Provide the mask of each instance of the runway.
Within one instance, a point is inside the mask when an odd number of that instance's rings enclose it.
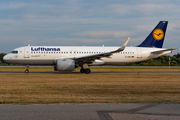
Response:
[[[70,104],[38,105],[0,105],[0,113],[1,119],[6,120],[25,120],[23,119],[30,120],[51,120],[49,119],[58,120],[169,120],[171,119],[176,120],[180,119],[180,104],[130,104],[132,103],[127,104],[123,104],[119,103],[121,104]]]
[[[94,71],[94,68],[101,68],[100,66],[92,66],[91,65],[92,69],[90,74],[180,74],[180,72],[177,71],[180,67],[180,66],[171,66],[172,70],[168,68],[170,67],[168,66],[103,66],[102,65],[102,69],[107,68],[107,69],[112,68],[112,70],[106,71],[104,72],[98,71],[95,69]],[[78,71],[70,71],[72,72],[66,71],[54,71],[53,70],[53,66],[30,66],[30,70],[32,68],[34,70],[37,68],[47,68],[48,69],[53,71],[50,71],[46,71],[46,69],[44,69],[44,71],[30,71],[28,74],[83,74]],[[1,74],[25,74],[24,71],[26,67],[24,66],[0,66],[0,68],[6,68],[6,70],[1,69],[0,75]],[[121,71],[124,69],[131,69],[132,67],[132,70],[137,68],[137,71]],[[158,69],[160,69],[162,68],[163,70],[166,69],[166,71],[158,71]],[[139,71],[139,69],[147,69],[146,71]],[[23,70],[16,71],[16,68],[20,68]],[[154,71],[147,71],[147,70],[151,70],[149,69],[154,69]],[[123,69],[120,71],[115,71],[118,69]],[[10,71],[11,67],[14,70]],[[157,68],[157,71],[156,69]],[[176,72],[175,70],[176,69]],[[172,71],[173,70],[175,71]]]
[[[92,72],[89,74],[160,74],[158,75],[165,74],[180,74],[179,72]],[[31,74],[29,75],[34,74],[84,74],[86,73],[74,72],[31,72],[27,73],[21,72],[0,72],[0,76],[2,74]]]
[[[115,68],[169,68],[169,66],[91,66],[92,68],[96,67],[94,68],[98,67],[107,68],[105,67],[110,68],[112,68],[110,67]],[[46,67],[52,68],[55,66],[28,66],[31,67],[43,67],[41,68]],[[27,67],[25,66],[0,66],[1,67],[11,67],[9,68],[14,67]],[[170,66],[170,68],[180,68],[180,66]]]

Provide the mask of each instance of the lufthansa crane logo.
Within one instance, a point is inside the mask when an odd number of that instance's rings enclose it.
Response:
[[[164,35],[164,34],[163,30],[158,28],[159,29],[155,29],[153,32],[153,35],[154,39],[159,41],[163,39]]]

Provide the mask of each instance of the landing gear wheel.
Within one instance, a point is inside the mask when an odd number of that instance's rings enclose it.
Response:
[[[25,73],[29,73],[29,65],[26,65],[26,68]]]
[[[91,70],[89,69],[85,69],[85,73],[87,74],[91,73]]]
[[[80,70],[81,73],[85,73],[85,69],[83,68],[81,69]]]
[[[25,70],[25,73],[29,73],[29,71],[27,70]]]

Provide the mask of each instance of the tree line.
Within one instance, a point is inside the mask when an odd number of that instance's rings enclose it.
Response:
[[[165,55],[160,57],[152,59],[150,59],[145,61],[134,63],[128,65],[132,66],[168,66],[169,64],[169,55]],[[180,54],[179,53],[172,56],[170,56],[170,65],[173,66],[180,66]]]
[[[0,53],[0,65],[8,65],[8,64],[4,62],[6,61],[3,61],[3,57],[7,54],[3,53]]]
[[[135,63],[127,64],[127,66],[168,66],[169,64],[169,56],[167,55],[163,55],[165,56],[161,56],[161,57],[148,60],[140,62]],[[170,56],[171,66],[180,66],[180,54],[178,53],[172,56]],[[0,53],[0,65],[11,65],[13,64],[9,64],[4,61],[3,62],[3,57],[7,54],[3,53]]]

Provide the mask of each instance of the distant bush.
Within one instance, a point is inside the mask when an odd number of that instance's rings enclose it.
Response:
[[[3,57],[7,54],[3,53],[0,53],[0,64],[1,66],[4,62],[5,63],[3,59]]]

